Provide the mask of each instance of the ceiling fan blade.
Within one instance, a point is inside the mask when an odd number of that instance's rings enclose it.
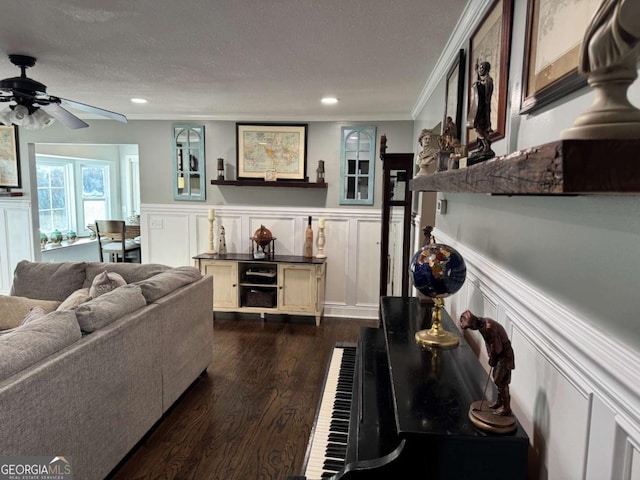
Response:
[[[127,123],[127,119],[124,115],[89,105],[66,99],[62,98],[59,98],[62,104],[68,107],[103,116],[107,117],[120,122]]]
[[[40,108],[46,112],[66,126],[70,128],[75,129],[84,128],[89,126],[87,123],[77,117],[70,112],[66,110],[56,103],[51,103],[46,105],[42,105]]]

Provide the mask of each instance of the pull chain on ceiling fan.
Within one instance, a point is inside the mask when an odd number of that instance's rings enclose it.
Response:
[[[21,76],[0,80],[0,104],[5,101],[10,105],[0,111],[0,122],[6,125],[15,124],[30,129],[45,128],[57,120],[69,128],[75,129],[88,127],[88,124],[64,108],[65,107],[103,116],[115,120],[126,123],[127,119],[124,115],[75,101],[47,94],[45,85],[26,76],[26,69],[34,66],[37,61],[34,57],[14,54],[9,56],[10,61],[21,69]]]

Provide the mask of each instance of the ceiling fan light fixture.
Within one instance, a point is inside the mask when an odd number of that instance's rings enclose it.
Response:
[[[52,125],[56,121],[53,117],[46,112],[39,108],[32,114],[32,119],[34,128],[46,128]]]
[[[8,126],[12,123],[10,119],[11,109],[8,107],[1,110],[0,111],[0,123],[1,123]]]
[[[23,105],[16,105],[13,109],[9,116],[12,123],[19,126],[28,126],[31,122],[31,117],[29,113],[29,109]]]

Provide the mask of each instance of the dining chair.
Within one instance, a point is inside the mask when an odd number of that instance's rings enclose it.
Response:
[[[133,239],[126,238],[126,225],[124,220],[95,220],[95,226],[99,249],[99,254],[100,262],[104,262],[104,254],[108,254],[110,261],[141,263],[141,249],[140,244],[136,243]]]

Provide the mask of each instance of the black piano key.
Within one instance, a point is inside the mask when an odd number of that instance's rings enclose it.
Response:
[[[323,463],[323,469],[328,471],[332,471],[336,472],[340,470],[344,465],[344,461],[341,462],[336,460],[328,459]]]
[[[349,436],[345,433],[340,433],[334,432],[329,434],[328,439],[329,441],[336,442],[347,443],[348,437]]]

